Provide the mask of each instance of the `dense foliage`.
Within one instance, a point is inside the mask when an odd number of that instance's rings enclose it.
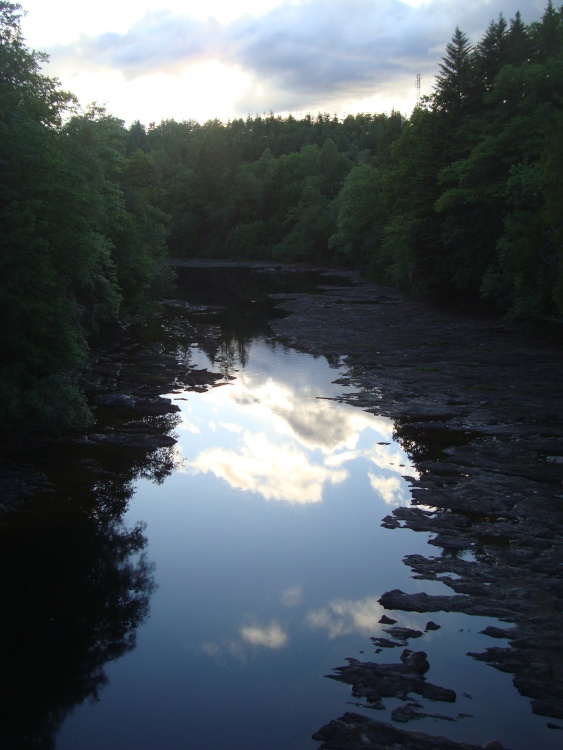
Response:
[[[144,148],[153,155],[161,180],[165,210],[171,214],[170,249],[177,255],[307,260],[326,263],[344,262],[427,299],[489,309],[514,318],[561,320],[563,309],[562,225],[563,121],[563,10],[554,8],[550,1],[541,19],[526,26],[517,12],[509,24],[501,14],[488,28],[482,40],[473,47],[459,27],[447,47],[432,94],[421,102],[408,121],[399,114],[347,116],[343,121],[325,114],[299,119],[270,115],[227,122],[164,122],[146,130],[137,123]]]
[[[205,123],[165,121],[146,130],[139,122],[134,126],[142,133],[144,146],[153,156],[161,178],[163,204],[171,217],[169,244],[174,255],[250,258],[254,257],[329,262],[334,254],[329,251],[329,239],[336,231],[340,192],[351,169],[358,164],[381,168],[389,163],[391,143],[400,136],[405,120],[398,112],[390,115],[357,114],[341,120],[326,114],[299,119],[271,114],[230,121],[225,124],[216,120]]]
[[[500,15],[474,47],[458,27],[446,49],[432,95],[423,99],[407,120],[400,114],[360,114],[342,119],[325,114],[300,118],[265,115],[223,122],[165,121],[147,128],[138,121],[126,129],[122,121],[95,107],[82,111],[75,99],[41,71],[46,57],[27,48],[20,31],[21,6],[0,0],[0,342],[3,354],[0,370],[0,419],[4,428],[31,418],[35,427],[66,428],[85,423],[90,415],[75,378],[102,326],[141,310],[165,288],[169,276],[164,262],[167,232],[169,252],[177,256],[277,259],[347,264],[430,300],[487,308],[516,319],[561,322],[563,315],[563,9],[549,4],[540,20],[525,25],[518,12],[509,23]]]
[[[133,136],[119,120],[96,108],[81,113],[73,97],[60,89],[58,82],[40,72],[45,56],[27,49],[21,36],[21,6],[0,1],[0,341],[3,359],[0,368],[0,422],[5,429],[32,418],[34,429],[67,428],[86,422],[90,414],[76,382],[77,368],[87,360],[89,344],[102,325],[141,308],[166,279],[165,256],[165,217],[157,206],[158,180],[152,157],[136,147]]]

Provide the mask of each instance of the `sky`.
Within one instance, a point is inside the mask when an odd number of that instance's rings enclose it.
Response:
[[[387,113],[394,109],[408,116],[416,103],[416,76],[421,75],[421,94],[431,93],[438,65],[457,25],[474,44],[480,40],[489,24],[501,11],[508,21],[519,9],[525,23],[540,18],[548,0],[339,0],[103,0],[79,4],[74,0],[21,0],[27,14],[21,25],[28,46],[51,56],[45,71],[77,96],[82,107],[94,102],[129,124],[137,119],[147,125],[167,119],[206,121],[217,117],[221,121],[271,112],[299,116],[321,112],[343,116],[360,112]]]

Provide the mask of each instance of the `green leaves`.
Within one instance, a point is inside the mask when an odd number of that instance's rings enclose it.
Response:
[[[75,99],[59,89],[58,82],[42,74],[40,67],[47,57],[26,49],[20,31],[21,7],[0,1],[0,257],[0,345],[4,354],[0,371],[0,418],[3,430],[29,419],[42,428],[52,430],[72,428],[87,420],[89,411],[76,383],[78,369],[87,361],[89,340],[105,322],[116,320],[124,309],[138,311],[166,280],[164,215],[153,205],[158,196],[157,174],[151,156],[128,146],[129,136],[121,121],[94,107],[62,123]]]
[[[457,28],[437,76],[436,94],[430,98],[427,110],[417,109],[393,150],[394,164],[382,182],[391,214],[384,230],[382,246],[391,268],[402,269],[402,279],[414,292],[431,295],[434,299],[477,307],[483,300],[502,314],[521,319],[556,319],[562,311],[561,232],[561,130],[563,78],[563,15],[549,4],[542,20],[525,27],[518,13],[508,28],[502,16],[491,23],[482,41],[473,50],[463,33]]]

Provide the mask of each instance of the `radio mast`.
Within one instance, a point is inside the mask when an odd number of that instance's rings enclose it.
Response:
[[[416,106],[419,106],[420,102],[421,80],[421,75],[417,73],[416,78]]]

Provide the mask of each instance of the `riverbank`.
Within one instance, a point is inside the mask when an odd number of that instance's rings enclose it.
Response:
[[[452,589],[452,596],[411,595],[395,590],[386,593],[380,601],[388,610],[427,612],[452,611],[493,616],[506,622],[506,628],[490,631],[491,647],[474,657],[513,675],[515,688],[531,700],[531,709],[556,731],[563,723],[563,508],[563,401],[561,397],[563,355],[556,349],[526,341],[508,324],[447,313],[405,298],[401,293],[353,278],[355,286],[326,290],[323,296],[291,295],[279,301],[292,315],[272,322],[276,335],[292,347],[331,358],[344,356],[350,373],[342,382],[357,388],[355,394],[342,399],[363,409],[395,419],[395,434],[416,463],[422,477],[412,484],[413,506],[397,509],[382,521],[390,529],[408,528],[432,533],[428,557],[412,556],[405,559],[418,579],[440,580]],[[326,748],[357,746],[340,744],[333,725]],[[341,721],[342,742],[349,731],[349,721]],[[508,639],[509,646],[497,647],[497,638]]]
[[[563,725],[563,667],[561,595],[563,591],[563,440],[560,383],[563,366],[562,352],[525,341],[508,324],[450,314],[410,301],[399,293],[364,281],[352,273],[341,272],[342,285],[334,285],[335,271],[330,271],[331,282],[319,293],[274,293],[276,306],[290,314],[269,321],[276,338],[290,347],[347,364],[348,374],[337,382],[352,386],[353,393],[340,398],[362,409],[394,419],[396,436],[415,463],[421,478],[411,479],[413,504],[390,513],[381,523],[394,535],[406,528],[431,533],[428,555],[410,555],[404,560],[419,580],[442,581],[451,589],[451,596],[411,595],[392,589],[379,600],[391,613],[452,611],[491,616],[506,622],[506,627],[487,629],[491,648],[472,656],[513,675],[516,688],[531,701],[530,707],[554,731]],[[217,317],[184,300],[171,300],[164,304],[158,324],[169,336],[152,336],[149,324],[123,334],[97,355],[83,375],[83,384],[101,420],[86,433],[21,455],[27,465],[13,464],[11,484],[14,505],[18,495],[49,491],[33,464],[54,471],[49,455],[54,444],[62,464],[80,466],[80,483],[93,486],[119,470],[122,483],[148,473],[161,482],[174,468],[172,431],[177,409],[165,396],[175,390],[204,390],[223,380],[225,375],[196,368],[178,342],[216,352],[221,332]],[[325,748],[366,746],[365,737],[376,747],[387,735],[384,723],[370,722],[349,713],[316,733]],[[350,670],[335,664],[335,672],[373,709],[381,692],[379,665],[355,663]],[[403,722],[415,722],[420,714],[410,701],[399,714]],[[276,274],[276,268],[268,264],[253,264],[258,274]],[[395,746],[409,748],[408,733],[394,734]],[[404,634],[393,645],[413,647],[412,635]],[[67,496],[73,497],[76,475],[70,474]],[[419,675],[416,685],[427,691],[430,685]],[[116,463],[116,454],[124,454],[126,469]],[[395,697],[408,694],[400,683]],[[385,648],[384,639],[377,639],[377,648]]]

